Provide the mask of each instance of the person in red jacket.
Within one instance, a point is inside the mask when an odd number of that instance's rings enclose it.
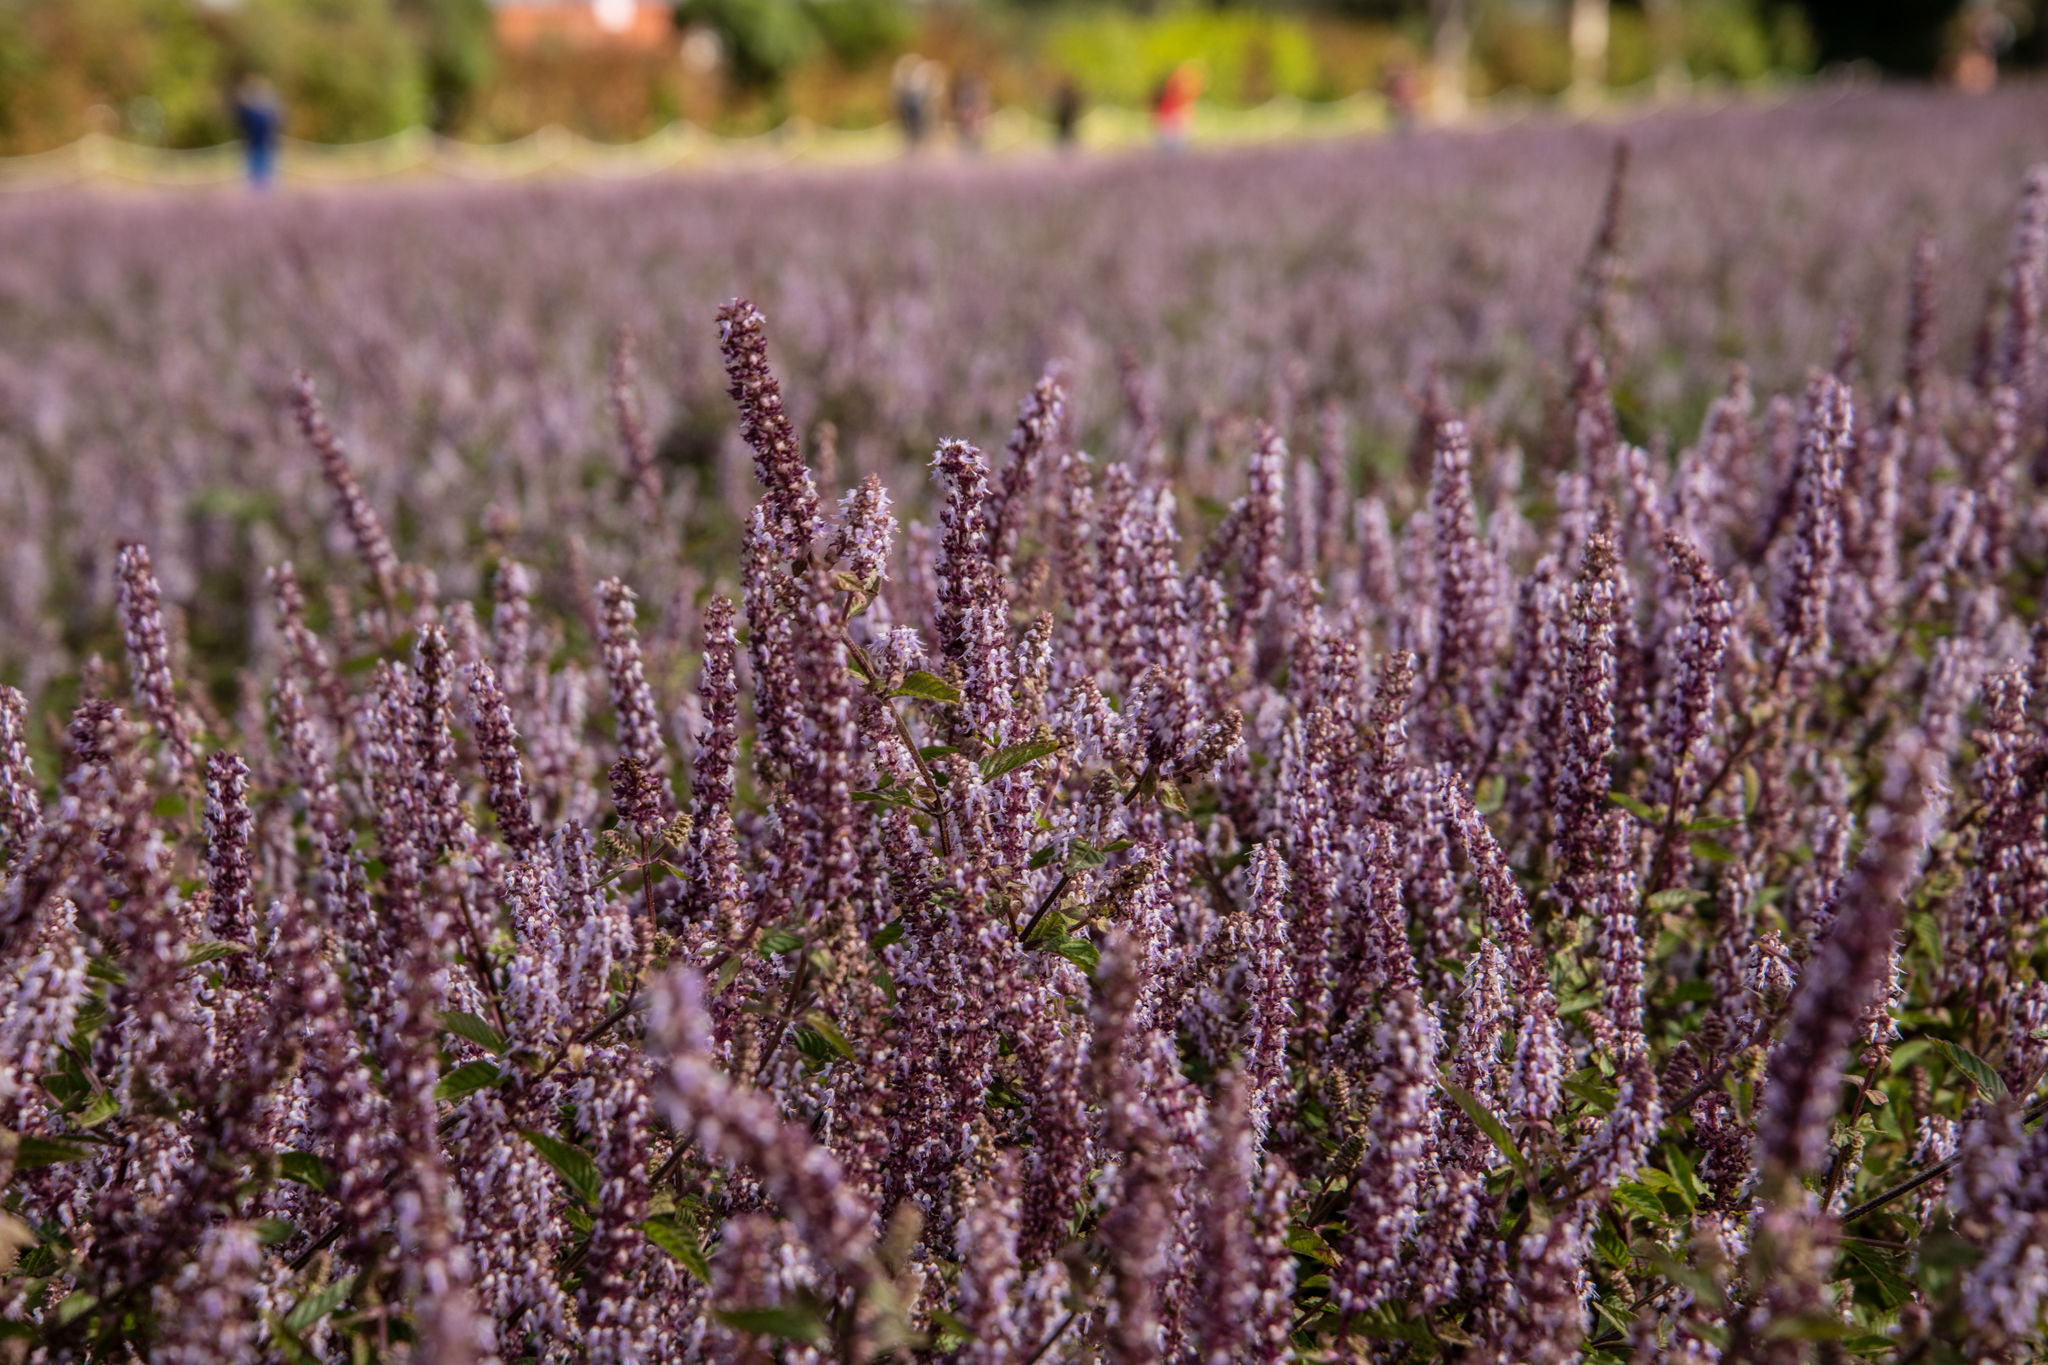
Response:
[[[1193,62],[1184,62],[1169,73],[1159,90],[1154,105],[1156,133],[1161,147],[1170,151],[1178,150],[1187,144],[1191,131],[1196,101],[1202,89],[1202,73]]]

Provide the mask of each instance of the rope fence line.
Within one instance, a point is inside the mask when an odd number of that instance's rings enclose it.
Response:
[[[417,126],[378,140],[334,146],[284,137],[279,146],[278,179],[312,188],[431,176],[470,182],[504,182],[555,174],[619,182],[691,170],[770,169],[788,166],[855,167],[898,160],[905,152],[902,134],[893,123],[855,130],[829,128],[796,117],[763,134],[730,138],[680,120],[635,143],[601,143],[554,124],[503,144],[466,143]],[[88,184],[200,189],[236,183],[247,176],[240,142],[195,149],[160,149],[93,132],[63,148],[0,160],[0,195]],[[1242,146],[1291,139],[1350,136],[1386,131],[1394,124],[1386,99],[1363,93],[1333,101],[1312,103],[1286,94],[1246,110],[1199,103],[1188,141],[1197,146]],[[976,155],[1008,158],[1054,151],[1052,123],[1021,109],[1004,107],[988,117]],[[1104,105],[1081,116],[1075,140],[1084,151],[1113,151],[1150,145],[1156,134],[1148,111]],[[1783,95],[1784,86],[1769,81],[1722,89],[1716,94],[1746,102]],[[1474,124],[1510,121],[1530,109],[1506,104],[1477,113]],[[1624,90],[1612,109],[1641,108]]]

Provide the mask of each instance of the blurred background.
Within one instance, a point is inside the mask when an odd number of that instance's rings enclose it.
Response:
[[[165,149],[216,145],[237,137],[236,95],[258,80],[282,112],[284,135],[325,144],[369,141],[420,126],[473,142],[504,142],[555,124],[592,139],[625,142],[685,121],[728,136],[765,131],[796,117],[830,129],[898,124],[909,132],[972,145],[979,122],[995,110],[1023,110],[1066,130],[1093,110],[1128,109],[1165,119],[1177,100],[1241,110],[1290,96],[1304,101],[1376,100],[1392,119],[1454,119],[1470,108],[1560,103],[1569,107],[1843,73],[1942,81],[1977,91],[2048,60],[2048,0],[1158,0],[1087,4],[1056,0],[379,0],[0,0],[0,157],[47,151],[95,133]]]

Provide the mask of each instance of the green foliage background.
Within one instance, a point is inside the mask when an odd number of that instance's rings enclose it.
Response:
[[[857,127],[887,116],[889,66],[912,51],[987,81],[998,101],[1045,107],[1068,80],[1090,101],[1142,106],[1169,70],[1191,60],[1204,68],[1209,99],[1251,105],[1281,94],[1324,100],[1379,86],[1393,66],[1418,64],[1430,50],[1427,0],[676,0],[675,23],[717,34],[724,68],[712,76],[685,75],[678,45],[636,72],[570,52],[532,60],[497,51],[490,0],[0,0],[0,156],[47,150],[94,128],[173,148],[218,143],[233,136],[229,91],[244,73],[263,72],[281,88],[291,135],[326,142],[380,137],[416,123],[481,139],[521,135],[550,120],[602,137],[637,137],[680,115],[732,131],[756,131],[792,113]],[[1613,0],[1608,84],[1627,88],[1666,74],[1739,81],[1858,60],[1925,76],[1960,46],[1962,0],[1675,0],[1667,7]],[[1466,0],[1473,22],[1474,93],[1556,96],[1570,81],[1563,0]],[[2047,0],[1996,0],[2015,32],[2006,59],[2022,63],[2048,54]],[[619,104],[622,83],[661,88],[637,104]]]

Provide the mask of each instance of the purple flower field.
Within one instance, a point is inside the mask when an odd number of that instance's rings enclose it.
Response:
[[[0,1362],[1173,1362],[2025,1362],[2048,1346],[2048,625],[2048,89],[1970,101],[1913,90],[1810,95],[1777,108],[1194,157],[261,200],[47,198],[0,209],[0,962]]]

